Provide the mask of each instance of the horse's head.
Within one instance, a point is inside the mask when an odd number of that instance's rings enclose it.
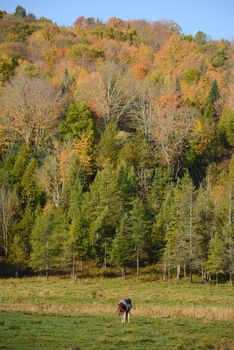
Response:
[[[120,302],[118,305],[118,312],[119,316],[123,315],[126,311],[126,306]]]

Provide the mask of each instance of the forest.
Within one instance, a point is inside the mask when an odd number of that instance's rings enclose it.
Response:
[[[75,280],[86,266],[101,269],[102,273],[124,276],[130,272],[138,276],[143,269],[154,269],[164,280],[187,277],[191,282],[195,275],[207,282],[234,282],[234,43],[226,40],[212,41],[202,30],[193,35],[184,35],[181,28],[175,21],[122,20],[113,16],[106,23],[97,18],[79,16],[71,27],[60,26],[45,17],[37,18],[19,5],[12,14],[0,10],[0,277],[10,276],[70,274]]]

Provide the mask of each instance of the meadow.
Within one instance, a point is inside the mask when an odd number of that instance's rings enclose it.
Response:
[[[194,349],[211,349],[230,350],[234,349],[234,288],[227,284],[217,286],[197,283],[191,284],[185,281],[175,282],[147,281],[131,278],[125,280],[117,278],[89,278],[73,281],[67,278],[50,278],[48,282],[42,277],[17,279],[2,279],[0,283],[0,349],[75,349],[86,350],[143,349],[147,350]],[[133,310],[130,324],[122,325],[116,311],[116,306],[119,300],[124,297],[131,297],[133,301]]]

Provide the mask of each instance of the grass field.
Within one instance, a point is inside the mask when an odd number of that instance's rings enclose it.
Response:
[[[143,349],[147,350],[192,349],[211,349],[230,350],[234,349],[234,288],[229,285],[214,286],[198,284],[190,284],[186,282],[172,283],[153,282],[130,279],[126,280],[118,279],[83,279],[76,282],[68,279],[51,278],[48,282],[41,278],[28,278],[26,279],[12,279],[0,280],[0,349],[76,349],[86,350]],[[116,313],[116,305],[122,297],[131,297],[134,305],[130,324],[122,325]]]

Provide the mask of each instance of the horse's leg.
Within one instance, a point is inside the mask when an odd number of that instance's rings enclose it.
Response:
[[[128,312],[128,323],[130,323],[130,312]]]

